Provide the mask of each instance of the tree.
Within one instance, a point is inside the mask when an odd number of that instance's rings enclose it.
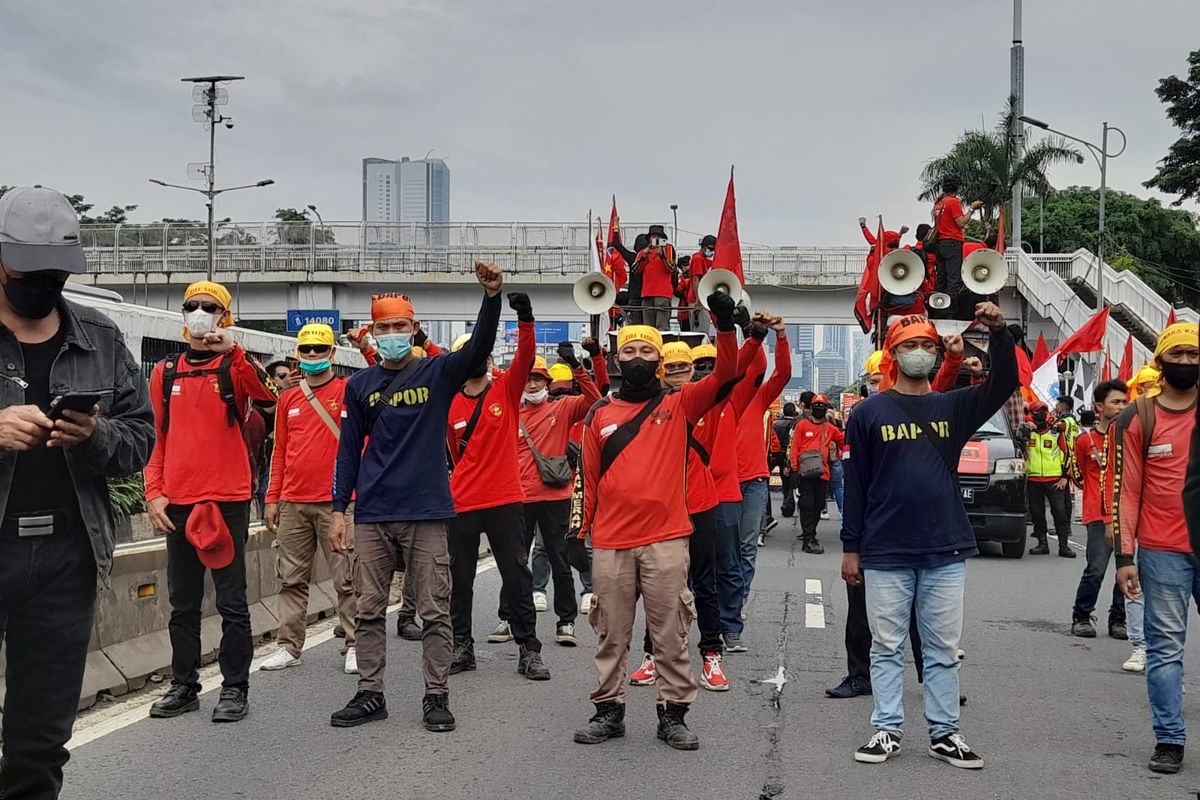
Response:
[[[1189,70],[1186,79],[1173,75],[1160,80],[1156,93],[1161,102],[1167,104],[1167,117],[1184,133],[1170,148],[1167,155],[1160,161],[1157,173],[1142,185],[1179,196],[1171,205],[1179,206],[1189,199],[1200,200],[1200,50],[1194,50],[1188,57]]]
[[[1115,269],[1130,269],[1159,294],[1171,300],[1183,300],[1194,306],[1200,302],[1200,273],[1195,266],[1200,260],[1200,230],[1197,217],[1189,212],[1165,207],[1156,199],[1144,199],[1128,193],[1108,189],[1106,193],[1106,261]],[[1050,192],[1044,199],[1044,220],[1040,218],[1038,203],[1029,202],[1023,208],[1023,227],[1027,240],[1034,240],[1041,232],[1045,252],[1072,252],[1083,247],[1095,253],[1097,244],[1098,194],[1094,188],[1073,186],[1066,189]]]
[[[308,217],[307,212],[291,208],[277,208],[274,218],[283,223],[277,226],[281,243],[292,245],[307,245],[311,243],[313,234],[315,231],[317,244],[335,244],[335,237],[333,231],[322,226],[318,229],[314,229],[312,220]]]
[[[1049,137],[1027,145],[1023,153],[1018,157],[1017,141],[1013,134],[1014,117],[1014,98],[1010,97],[993,131],[969,130],[962,134],[948,153],[926,162],[920,177],[923,187],[918,199],[933,202],[941,195],[941,181],[946,175],[955,174],[962,179],[961,195],[969,200],[982,200],[983,216],[989,227],[998,210],[1011,200],[1014,185],[1021,181],[1029,194],[1044,195],[1051,189],[1047,173],[1054,164],[1070,161],[1081,161],[1083,157],[1077,150],[1060,137]]]

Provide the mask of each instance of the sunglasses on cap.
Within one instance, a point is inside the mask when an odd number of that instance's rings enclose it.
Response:
[[[309,354],[322,355],[328,353],[331,348],[327,345],[314,345],[306,344],[304,345],[300,345],[296,348],[300,354],[308,355]]]
[[[214,314],[225,310],[222,306],[216,303],[207,301],[203,302],[191,300],[183,304],[183,310],[190,313],[202,308],[207,313]]]

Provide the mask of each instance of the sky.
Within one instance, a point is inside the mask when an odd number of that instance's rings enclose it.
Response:
[[[133,221],[204,215],[200,195],[150,185],[148,177],[187,184],[186,163],[207,158],[207,134],[191,118],[191,87],[178,78],[216,73],[246,76],[228,88],[235,129],[217,131],[218,186],[274,179],[276,185],[220,197],[217,216],[246,221],[270,218],[276,208],[317,205],[326,221],[361,219],[361,158],[446,157],[451,171],[451,218],[456,221],[583,221],[591,210],[604,217],[615,192],[622,219],[670,223],[669,204],[678,203],[681,230],[715,233],[731,164],[736,165],[739,225],[745,243],[811,246],[861,244],[856,217],[883,214],[889,227],[926,221],[929,208],[916,200],[923,162],[944,152],[966,128],[994,125],[1008,92],[1012,4],[1006,0],[753,0],[578,3],[565,0],[296,0],[277,2],[114,0],[107,2],[12,0],[0,26],[0,72],[3,76],[0,184],[39,184],[84,195],[100,209],[134,202]],[[1200,4],[1194,0],[1059,0],[1025,3],[1026,112],[1074,135],[1098,140],[1105,119],[1130,137],[1126,154],[1110,162],[1109,186],[1152,197],[1142,186],[1177,135],[1153,91],[1160,77],[1184,73],[1188,51],[1200,46]],[[1054,170],[1054,185],[1097,185],[1099,169],[1091,161]]]

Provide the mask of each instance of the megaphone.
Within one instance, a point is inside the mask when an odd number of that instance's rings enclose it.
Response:
[[[979,295],[990,295],[1001,290],[1008,279],[1008,269],[1003,255],[992,249],[981,249],[973,252],[964,259],[962,267],[962,283],[970,291]]]
[[[616,298],[616,290],[614,284],[607,276],[600,272],[592,272],[578,279],[573,286],[573,294],[574,302],[580,310],[589,315],[597,315],[607,312],[612,306]]]
[[[944,310],[950,308],[952,301],[951,297],[947,294],[942,292],[933,292],[928,299],[928,305],[931,309],[938,310]]]
[[[707,299],[709,295],[719,292],[730,295],[736,303],[749,306],[749,297],[742,287],[741,282],[732,271],[721,269],[715,269],[708,272],[701,280],[696,288],[697,297],[704,308],[708,310]]]
[[[910,250],[897,249],[886,255],[879,264],[878,273],[880,284],[883,289],[896,296],[908,295],[916,291],[925,279],[925,264],[920,256]]]

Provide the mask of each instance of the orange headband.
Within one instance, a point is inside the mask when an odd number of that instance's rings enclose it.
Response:
[[[917,338],[928,338],[937,343],[940,339],[935,327],[926,317],[919,315],[908,315],[897,320],[890,326],[884,343],[883,354],[880,360],[879,371],[883,373],[884,378],[879,387],[879,391],[885,391],[895,385],[898,375],[898,365],[890,352],[903,342]]]
[[[371,311],[373,321],[401,318],[405,318],[411,320],[415,319],[412,302],[407,295],[396,293],[388,293],[372,296]]]

